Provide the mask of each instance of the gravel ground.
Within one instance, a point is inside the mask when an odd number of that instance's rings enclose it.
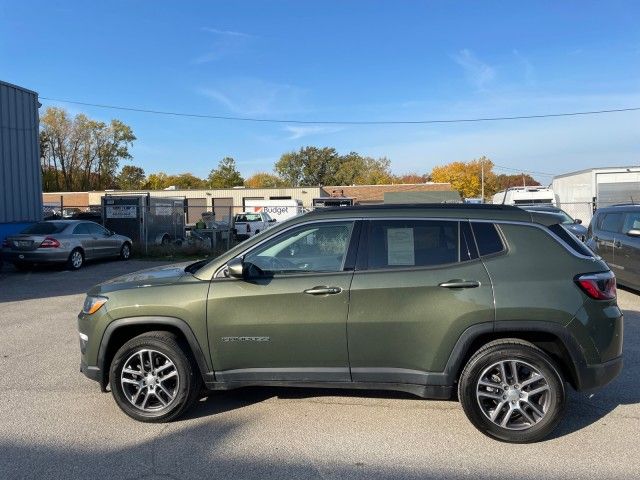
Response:
[[[6,266],[0,276],[0,478],[126,479],[131,478],[253,478],[257,479],[310,478],[494,478],[506,475],[522,479],[557,478],[639,478],[640,460],[640,296],[620,289],[619,302],[625,313],[625,369],[620,377],[594,396],[571,393],[566,419],[551,439],[534,445],[511,445],[493,441],[478,433],[468,422],[457,402],[425,401],[404,394],[302,389],[247,389],[213,394],[199,403],[186,419],[162,426],[137,423],[120,412],[109,394],[101,394],[97,385],[80,374],[75,315],[83,302],[83,293],[93,284],[116,275],[156,265],[152,262],[134,261],[90,264],[79,272],[46,269],[21,274]]]

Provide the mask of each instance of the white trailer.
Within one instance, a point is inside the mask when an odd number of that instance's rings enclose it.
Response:
[[[246,199],[244,202],[246,212],[257,213],[266,213],[277,222],[281,222],[288,219],[301,214],[304,213],[303,205],[302,201],[294,199],[268,200],[260,199]]]
[[[581,218],[585,224],[589,223],[595,209],[621,203],[640,203],[640,167],[620,167],[594,168],[560,175],[553,178],[552,187],[556,195],[556,204],[573,217]]]
[[[551,188],[538,186],[532,186],[528,187],[512,187],[497,193],[493,196],[492,203],[494,204],[517,205],[527,205],[540,204],[555,205],[556,203],[554,192]]]

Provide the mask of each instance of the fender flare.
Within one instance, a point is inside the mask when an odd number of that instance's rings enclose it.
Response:
[[[439,385],[453,385],[457,380],[457,376],[463,366],[463,362],[468,356],[469,350],[473,342],[482,335],[494,333],[511,333],[517,337],[518,332],[527,333],[546,333],[557,337],[562,343],[569,355],[572,365],[568,366],[575,375],[576,385],[579,390],[583,382],[582,377],[588,366],[578,342],[572,334],[568,331],[564,325],[553,322],[529,321],[497,321],[473,325],[464,330],[458,339],[451,352],[443,372],[431,375],[428,383]]]
[[[161,316],[141,316],[137,317],[127,317],[112,321],[106,328],[103,334],[100,344],[97,361],[98,367],[102,373],[101,383],[104,387],[107,376],[107,370],[105,364],[107,351],[111,338],[116,331],[121,328],[131,326],[142,325],[151,327],[158,326],[170,326],[178,329],[184,336],[188,344],[202,375],[203,380],[210,381],[215,378],[210,360],[205,355],[195,335],[188,324],[183,320],[177,317]]]

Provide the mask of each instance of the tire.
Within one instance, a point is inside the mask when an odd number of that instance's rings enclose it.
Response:
[[[461,375],[458,388],[458,396],[465,413],[473,425],[485,435],[498,440],[513,443],[529,443],[539,441],[551,433],[562,419],[565,406],[565,393],[564,382],[552,359],[544,352],[532,344],[518,339],[505,339],[488,343],[472,356],[466,365]],[[513,364],[517,374],[514,376]]]
[[[110,386],[114,399],[123,412],[134,419],[144,422],[168,422],[177,418],[189,409],[198,398],[202,385],[201,375],[186,346],[173,333],[156,331],[143,334],[128,341],[116,352],[110,367]],[[149,354],[155,368],[150,368]],[[122,372],[126,365],[128,372]],[[144,362],[140,368],[141,357]],[[145,373],[128,373],[132,371]]]
[[[121,247],[119,256],[121,260],[125,261],[130,259],[131,253],[131,245],[127,242],[125,242]]]
[[[161,243],[162,246],[166,246],[170,244],[170,237],[166,234],[162,236]]]
[[[77,248],[71,252],[67,261],[67,268],[71,270],[79,270],[84,264],[84,254],[81,249]]]

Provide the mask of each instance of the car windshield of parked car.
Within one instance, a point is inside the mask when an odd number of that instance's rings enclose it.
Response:
[[[347,251],[353,225],[352,221],[326,224],[317,224],[300,227],[278,236],[246,255],[244,261],[250,273],[258,275],[278,273],[305,272],[333,272],[342,270]]]
[[[60,233],[67,227],[67,224],[58,222],[39,222],[28,227],[21,231],[22,234],[47,235],[53,234]]]

